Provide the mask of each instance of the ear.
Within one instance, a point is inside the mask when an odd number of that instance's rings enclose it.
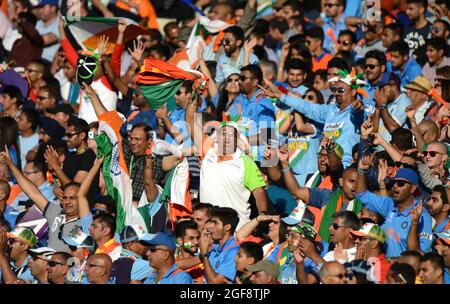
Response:
[[[240,40],[236,40],[236,44],[238,47],[242,47],[243,43],[243,41],[239,39]]]
[[[443,208],[442,206],[444,212],[448,212],[450,209],[450,203],[443,204]]]
[[[416,192],[414,191],[416,191],[418,187],[416,186],[412,186],[411,189],[410,193],[412,194]]]
[[[445,51],[446,50],[439,50],[440,57],[441,56],[443,56]]]
[[[225,232],[230,232],[231,230],[231,225],[230,224],[226,224],[224,227]]]
[[[340,187],[343,187],[343,177],[340,177],[339,179],[339,183]]]

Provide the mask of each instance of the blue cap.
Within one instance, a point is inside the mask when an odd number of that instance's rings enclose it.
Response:
[[[50,136],[53,139],[62,139],[65,135],[65,128],[60,125],[56,120],[44,116],[40,116],[42,117],[39,117],[39,124],[46,134]]]
[[[35,7],[42,7],[48,4],[49,5],[50,5],[54,6],[59,7],[59,5],[58,0],[40,0],[37,6]]]
[[[384,72],[382,75],[379,87],[381,88],[382,87],[390,83],[390,81],[394,81],[398,84],[400,84],[400,80],[398,76],[394,73],[390,72]]]
[[[165,246],[172,250],[176,250],[176,244],[174,239],[170,237],[165,233],[161,232],[158,232],[154,237],[149,240],[145,239],[141,240],[141,242],[150,246],[150,247],[154,246],[161,245]]]
[[[413,185],[418,185],[419,181],[419,178],[416,172],[411,169],[407,168],[401,168],[396,174],[394,178],[394,180],[404,180],[412,184]]]

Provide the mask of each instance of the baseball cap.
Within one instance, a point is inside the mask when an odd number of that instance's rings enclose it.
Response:
[[[387,238],[386,234],[382,229],[381,227],[376,224],[372,223],[366,223],[358,230],[351,230],[350,233],[354,236],[361,236],[370,237],[374,239],[375,239],[381,243],[385,243]]]
[[[396,83],[400,83],[400,79],[399,78],[395,73],[389,72],[384,72],[382,75],[379,87],[381,88],[382,87],[389,84],[391,82],[389,81],[394,81]]]
[[[142,240],[141,242],[151,247],[152,246],[162,245],[167,247],[172,250],[176,250],[176,244],[174,239],[170,237],[165,233],[161,232],[158,232],[153,238],[149,239]]]
[[[93,238],[88,234],[84,233],[81,229],[77,229],[75,232],[71,232],[70,235],[63,236],[63,240],[67,245],[72,246],[79,248],[87,248],[91,251],[93,251],[95,246],[95,242]]]
[[[304,203],[304,202],[300,201],[297,206],[292,211],[288,216],[281,219],[285,223],[290,226],[296,225],[301,222],[306,223],[312,225],[314,225],[315,217],[313,213],[308,209]]]
[[[155,234],[151,234],[147,233],[141,225],[137,225],[135,224],[133,225],[129,225],[124,227],[121,232],[120,235],[120,239],[122,244],[124,244],[133,241],[149,241],[155,237]]]
[[[91,85],[93,81],[96,72],[98,68],[98,63],[96,58],[91,56],[83,55],[79,55],[77,62],[76,73],[76,77],[77,83],[81,86],[83,86],[83,82],[89,85]]]
[[[59,5],[58,0],[40,0],[36,7],[42,7],[48,4],[49,5],[59,7]]]
[[[312,225],[306,224],[304,223],[300,223],[291,228],[291,232],[292,231],[302,234],[305,237],[313,241],[316,237],[316,231]]]
[[[416,172],[411,169],[407,168],[401,168],[396,174],[394,178],[394,180],[403,180],[408,182],[412,184],[413,185],[418,185],[419,181],[419,178]]]
[[[421,92],[425,94],[429,94],[427,93],[431,90],[432,86],[429,80],[422,76],[417,76],[414,80],[406,85],[405,88]]]
[[[47,111],[52,114],[56,114],[60,112],[62,112],[68,115],[70,115],[74,114],[74,109],[68,104],[63,103],[59,103],[56,107],[47,110]]]
[[[271,276],[275,278],[277,278],[278,277],[280,273],[279,269],[276,264],[270,261],[266,260],[261,260],[256,263],[247,267],[246,270],[253,273],[254,272],[264,271],[265,272]]]
[[[26,243],[29,247],[33,247],[34,246],[38,243],[38,239],[34,232],[30,229],[26,227],[22,227],[18,226],[10,232],[7,233],[8,238],[11,238],[18,239]]]
[[[440,240],[445,243],[449,246],[450,246],[450,229],[449,229],[439,233],[434,234],[437,236],[438,241]]]
[[[39,255],[44,257],[49,260],[56,251],[55,249],[48,247],[41,247],[34,249],[30,249],[28,250],[30,254],[31,255],[35,256]]]
[[[54,139],[62,139],[65,135],[65,129],[55,120],[47,117],[41,116],[39,118],[39,123],[40,127],[44,130],[47,135]]]

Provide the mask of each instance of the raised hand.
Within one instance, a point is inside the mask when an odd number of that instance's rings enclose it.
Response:
[[[61,167],[61,164],[59,160],[59,157],[55,149],[51,146],[47,146],[47,148],[45,152],[44,151],[44,156],[48,165],[49,169],[55,171],[56,168]]]
[[[10,155],[8,149],[7,145],[4,146],[5,151],[4,152],[0,152],[0,161],[4,162],[7,166],[9,168],[11,168],[14,164]]]
[[[388,169],[387,161],[385,160],[380,159],[378,167],[378,182],[381,186],[382,183],[384,186],[384,181],[387,176],[387,167]]]
[[[323,137],[320,143],[320,147],[327,151],[330,151],[334,149],[334,147],[335,141],[332,139],[328,137]]]
[[[289,52],[290,44],[288,43],[284,43],[286,44],[283,44],[281,51],[281,62],[285,62],[285,61],[287,58]]]
[[[385,140],[380,134],[376,133],[372,133],[373,139],[374,137],[373,144],[376,145],[381,145]]]
[[[336,261],[343,262],[347,262],[348,260],[348,254],[347,252],[343,247],[342,243],[337,243],[334,249],[334,260]]]
[[[278,152],[278,157],[280,161],[281,164],[288,164],[289,160],[289,151],[286,144],[284,144],[278,149],[277,154]]]
[[[263,91],[259,93],[260,96],[264,96],[264,97],[280,99],[282,94],[278,89],[278,91],[274,91],[269,85],[269,89],[264,87],[260,85],[256,85]]]
[[[365,260],[367,259],[367,255],[366,255],[364,247],[360,246],[357,246],[357,252],[356,250],[355,260],[359,260],[360,259]]]
[[[415,118],[416,110],[415,106],[413,105],[408,106],[405,110],[406,114],[409,119],[411,119]]]
[[[110,36],[103,35],[99,37],[97,49],[99,55],[101,56],[106,55],[108,49],[109,37]]]
[[[204,46],[202,42],[200,44],[199,42],[196,49],[197,51],[197,56],[198,60],[204,59],[203,58]]]
[[[369,115],[366,120],[365,120],[361,126],[361,137],[363,138],[367,138],[369,134],[371,134],[373,131],[373,126],[372,115]]]
[[[364,109],[364,106],[362,101],[360,100],[356,100],[352,102],[352,106],[354,109],[355,110],[359,111]]]
[[[413,208],[410,212],[411,216],[411,221],[415,223],[419,223],[419,221],[423,211],[423,205],[421,204],[419,204]]]
[[[124,33],[126,29],[127,25],[125,20],[123,19],[119,19],[118,24],[118,29],[119,33]]]
[[[294,251],[293,253],[294,259],[297,264],[303,263],[304,262],[304,258],[303,254],[298,246]]]
[[[247,40],[244,44],[244,50],[247,54],[248,53],[255,47],[257,43],[257,39],[255,38],[250,39],[252,40]]]
[[[358,169],[364,170],[368,170],[370,167],[372,163],[372,160],[373,156],[369,155],[363,155],[358,163]]]
[[[139,63],[142,57],[142,55],[145,49],[144,44],[141,40],[138,40],[136,44],[136,40],[133,40],[133,49],[132,51],[129,47],[128,50],[134,60]]]
[[[387,97],[385,91],[386,90],[382,90],[378,89],[374,92],[374,97],[376,104],[380,106],[381,105],[387,104]]]

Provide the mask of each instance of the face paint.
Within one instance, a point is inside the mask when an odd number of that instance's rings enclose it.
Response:
[[[185,243],[184,242],[184,247],[186,250],[190,250],[192,246],[193,245],[189,242]]]

